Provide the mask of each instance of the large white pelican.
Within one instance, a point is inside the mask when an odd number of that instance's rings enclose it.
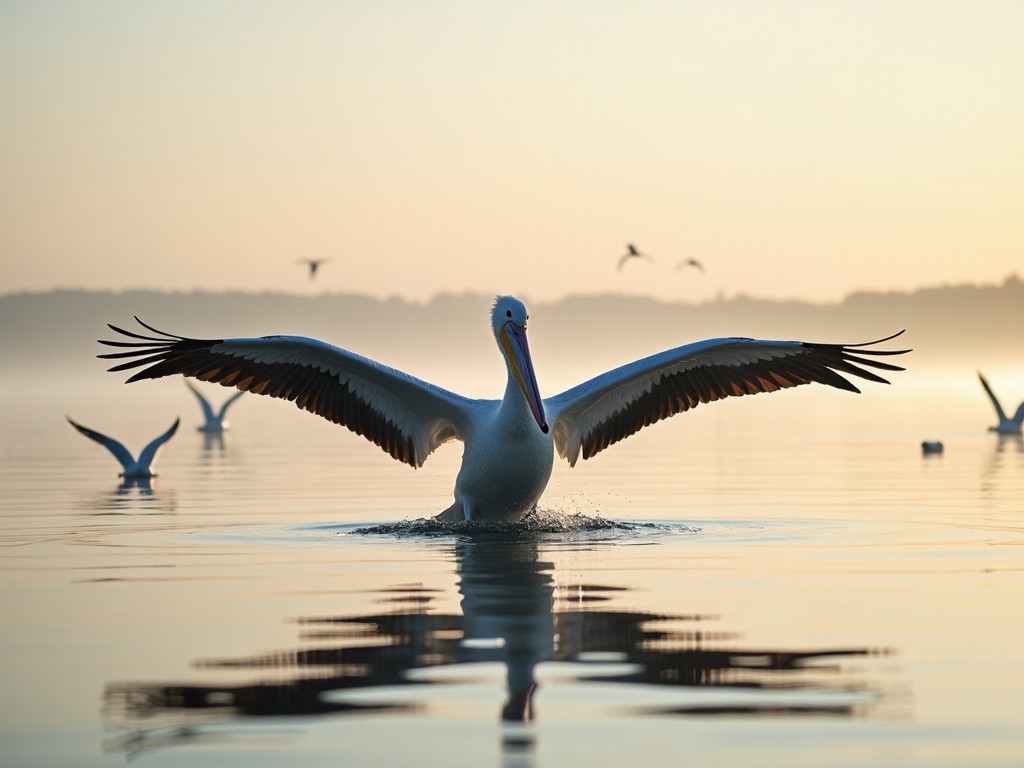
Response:
[[[1012,418],[1007,417],[999,401],[984,376],[979,370],[978,374],[980,382],[991,401],[997,414],[998,424],[989,428],[989,430],[1000,434],[1021,434],[1024,423],[1024,401],[1020,404]]]
[[[129,358],[108,370],[117,371],[141,367],[128,381],[181,374],[295,402],[297,406],[344,426],[370,440],[394,458],[418,468],[440,444],[457,439],[466,444],[454,491],[455,503],[440,516],[444,520],[512,520],[533,509],[549,481],[555,450],[572,465],[653,423],[706,402],[818,382],[858,393],[841,372],[884,384],[889,382],[861,366],[896,371],[904,369],[872,357],[906,353],[865,348],[887,340],[851,345],[729,338],[711,339],[672,349],[609,371],[553,397],[541,399],[527,342],[527,308],[518,298],[498,296],[491,313],[492,329],[509,374],[502,400],[468,399],[356,354],[311,338],[288,336],[202,340],[168,334],[136,320],[156,336],[143,335],[109,326],[132,341],[100,341],[129,350],[99,355],[107,359]]]
[[[198,428],[199,431],[210,434],[221,433],[230,428],[230,422],[224,418],[230,405],[245,393],[245,389],[235,393],[222,404],[219,410],[215,411],[210,403],[204,396],[189,380],[185,379],[186,384],[198,401],[202,409],[204,417],[204,424]]]
[[[127,479],[151,478],[157,476],[152,468],[160,448],[176,433],[181,419],[177,418],[168,430],[148,443],[139,455],[138,461],[133,456],[123,444],[115,439],[79,424],[66,415],[67,420],[77,431],[108,449],[122,466],[123,470],[119,475]]]

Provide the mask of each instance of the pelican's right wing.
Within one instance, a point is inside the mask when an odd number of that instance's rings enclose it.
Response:
[[[986,379],[979,370],[978,375],[979,379],[984,389],[991,401],[996,411],[1000,423],[1005,422],[1007,419],[1001,405]],[[1018,411],[1018,415],[1022,415],[1020,410],[1024,410],[1024,402]]]
[[[96,431],[79,424],[73,420],[69,416],[65,416],[67,420],[77,431],[108,449],[127,472],[135,463],[133,456],[123,444],[116,440]]]
[[[107,359],[129,358],[126,362],[111,367],[110,372],[142,367],[128,381],[180,374],[263,395],[294,401],[297,406],[362,435],[398,460],[419,468],[431,452],[448,440],[464,438],[475,401],[455,394],[351,352],[311,338],[288,336],[202,340],[173,335],[155,329],[135,319],[155,336],[142,335],[110,325],[111,329],[133,340],[99,341],[105,345],[129,349],[125,351],[98,355]]]
[[[853,375],[874,382],[889,383],[865,367],[897,372],[904,368],[873,358],[878,356],[899,355],[909,350],[883,350],[867,348],[895,337],[862,344],[824,344],[794,341],[777,341],[743,338],[711,339],[672,349],[614,369],[544,401],[558,453],[574,465],[581,453],[585,460],[648,425],[705,403],[728,397],[770,392],[815,382],[854,392],[860,391],[841,374]]]

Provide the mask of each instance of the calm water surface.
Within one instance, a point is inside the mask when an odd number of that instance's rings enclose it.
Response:
[[[572,470],[560,463],[534,526],[489,532],[443,531],[411,523],[447,507],[461,451],[448,445],[414,472],[363,441],[285,404],[251,396],[235,404],[232,430],[218,440],[196,433],[199,411],[181,380],[126,386],[108,379],[49,389],[6,382],[0,453],[0,610],[0,668],[6,694],[0,701],[0,764],[5,766],[178,765],[503,765],[1020,766],[1024,759],[1024,443],[985,432],[993,417],[972,375],[929,379],[908,374],[891,387],[872,387],[862,395],[807,389],[715,404],[655,426]],[[137,449],[182,415],[182,428],[160,457],[151,485],[122,485],[113,458],[65,424],[64,413]],[[943,439],[944,456],[922,457],[921,439]]]

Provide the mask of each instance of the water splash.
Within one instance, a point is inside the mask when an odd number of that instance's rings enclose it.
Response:
[[[518,521],[467,521],[447,522],[432,518],[421,518],[352,529],[349,533],[366,535],[415,536],[459,536],[463,535],[484,536],[492,535],[511,536],[533,536],[546,534],[591,533],[613,532],[626,534],[669,530],[668,526],[651,523],[625,523],[609,520],[599,515],[571,514],[541,510],[534,510]]]

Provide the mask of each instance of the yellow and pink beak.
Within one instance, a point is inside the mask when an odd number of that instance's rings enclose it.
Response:
[[[544,409],[537,382],[528,345],[525,326],[511,321],[505,323],[502,327],[500,335],[501,342],[512,373],[525,398],[538,425],[545,434],[549,431]]]

